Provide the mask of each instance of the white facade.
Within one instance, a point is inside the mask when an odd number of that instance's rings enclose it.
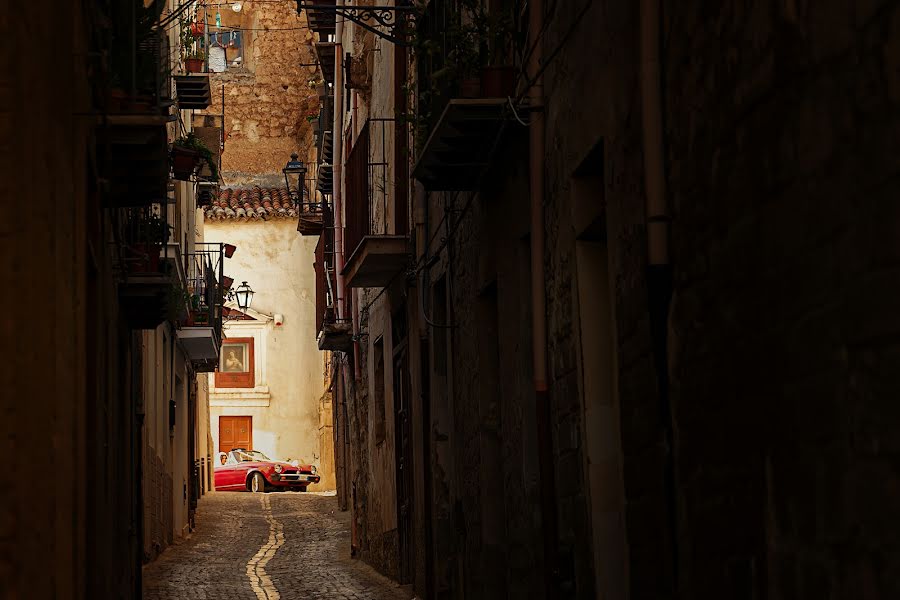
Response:
[[[273,458],[296,460],[322,468],[319,436],[319,401],[324,393],[324,359],[315,341],[315,274],[311,259],[317,239],[299,236],[293,218],[265,221],[205,220],[203,227],[204,240],[221,241],[238,246],[234,256],[225,262],[225,275],[234,278],[233,289],[246,280],[255,292],[250,309],[246,313],[253,320],[231,320],[224,324],[225,343],[234,338],[253,339],[253,387],[216,387],[216,374],[209,374],[210,425],[214,451],[220,448],[220,417],[241,416],[252,418],[252,447]],[[323,473],[323,487],[333,487],[333,474]],[[233,302],[228,307],[237,308]]]

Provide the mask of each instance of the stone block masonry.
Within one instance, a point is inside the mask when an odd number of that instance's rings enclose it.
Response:
[[[319,102],[315,89],[309,88],[308,81],[318,77],[315,67],[302,66],[315,63],[311,47],[312,33],[305,26],[305,18],[297,15],[295,2],[245,2],[237,25],[242,28],[245,60],[240,68],[230,68],[223,73],[210,74],[213,104],[204,112],[211,114],[222,114],[222,89],[224,85],[225,120],[225,149],[222,157],[223,177],[228,185],[243,185],[260,182],[259,175],[275,174],[279,176],[291,153],[298,152],[302,158],[307,156],[312,139],[310,128],[305,116],[310,110],[317,110]]]

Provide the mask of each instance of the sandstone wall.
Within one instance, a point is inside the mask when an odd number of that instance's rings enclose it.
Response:
[[[317,111],[319,101],[315,91],[308,86],[309,80],[320,77],[316,69],[307,65],[316,62],[309,45],[313,35],[306,27],[306,17],[297,15],[295,2],[244,2],[240,16],[225,8],[220,12],[223,26],[241,27],[244,38],[244,67],[210,75],[213,103],[205,112],[222,113],[222,86],[224,86],[225,120],[225,148],[222,158],[224,179],[227,185],[242,185],[252,183],[272,183],[258,177],[265,174],[281,174],[281,170],[295,150],[302,157],[307,156],[312,142],[311,130],[305,116],[309,111]]]

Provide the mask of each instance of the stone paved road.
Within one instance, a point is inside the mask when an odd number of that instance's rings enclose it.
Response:
[[[197,518],[197,529],[189,540],[168,549],[154,562],[144,568],[144,600],[292,600],[296,599],[377,600],[408,600],[411,595],[360,561],[349,558],[349,514],[338,511],[336,497],[296,493],[254,494],[221,492],[207,495],[200,501]]]

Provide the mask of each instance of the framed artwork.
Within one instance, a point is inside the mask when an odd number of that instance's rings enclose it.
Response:
[[[254,357],[253,338],[227,338],[222,342],[219,367],[215,375],[215,388],[229,388],[254,387]]]

